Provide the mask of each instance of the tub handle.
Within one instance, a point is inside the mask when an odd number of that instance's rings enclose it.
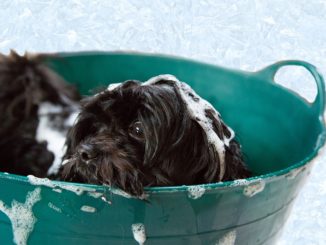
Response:
[[[309,103],[314,112],[314,113],[318,114],[320,120],[322,121],[325,107],[325,85],[323,77],[316,67],[313,65],[307,62],[298,60],[283,60],[285,61],[280,61],[271,65],[268,66],[257,72],[260,78],[274,82],[275,75],[280,68],[284,66],[290,66],[288,65],[295,66],[301,66],[305,68],[310,72],[314,79],[316,83],[317,87],[317,95],[314,101],[315,102]]]

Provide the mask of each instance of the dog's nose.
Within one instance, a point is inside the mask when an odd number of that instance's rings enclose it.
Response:
[[[92,145],[84,144],[79,147],[78,152],[80,158],[83,162],[87,163],[91,160],[95,159],[97,157],[97,153],[93,146]]]

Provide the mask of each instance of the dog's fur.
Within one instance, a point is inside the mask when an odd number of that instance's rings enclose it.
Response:
[[[67,106],[67,100],[78,101],[80,97],[76,89],[72,86],[65,83],[61,78],[40,62],[47,57],[41,55],[37,56],[32,56],[28,54],[21,56],[12,51],[8,56],[0,54],[0,171],[23,175],[34,175],[40,177],[45,177],[49,168],[53,161],[54,157],[53,153],[48,150],[46,142],[38,142],[35,137],[39,121],[38,113],[38,109],[41,103],[46,102],[64,107]]]
[[[59,179],[68,181],[97,184],[105,184],[117,187],[135,196],[142,196],[145,187],[156,186],[188,185],[201,184],[245,178],[251,175],[244,165],[239,144],[233,138],[225,151],[225,175],[219,180],[220,166],[219,154],[209,142],[205,133],[197,121],[191,118],[176,86],[172,81],[162,80],[155,84],[142,86],[136,81],[127,81],[113,90],[106,90],[92,97],[85,99],[82,103],[82,110],[74,127],[70,130],[67,140],[67,151],[65,157],[65,163],[60,170]],[[223,122],[215,119],[212,111],[208,110],[205,115],[213,121],[214,132],[221,137],[225,135],[229,137],[231,133]]]

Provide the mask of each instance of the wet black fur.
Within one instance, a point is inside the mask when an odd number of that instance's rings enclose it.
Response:
[[[206,135],[198,123],[190,118],[185,105],[173,82],[161,80],[158,84],[142,86],[136,81],[128,81],[112,91],[107,90],[95,96],[85,99],[82,103],[82,110],[76,123],[69,133],[67,140],[67,151],[65,157],[67,163],[61,167],[59,179],[68,181],[97,184],[105,184],[117,187],[135,196],[143,194],[143,188],[150,186],[161,186],[188,185],[218,182],[220,173],[219,157],[213,146],[208,143]],[[244,178],[250,175],[243,162],[240,145],[233,139],[226,149],[226,171],[222,181]],[[144,139],[135,137],[130,134],[130,127],[135,121],[139,121],[143,127]],[[230,133],[224,124],[214,119],[214,129],[219,136]],[[208,118],[212,116],[210,111],[206,111]]]
[[[70,85],[67,85],[61,78],[40,62],[46,57],[44,56],[33,56],[27,55],[21,56],[12,51],[8,56],[0,54],[0,171],[23,175],[27,175],[31,174],[40,177],[45,177],[48,169],[52,164],[54,158],[53,153],[48,151],[45,142],[38,143],[35,138],[37,126],[39,121],[37,113],[39,104],[46,101],[56,104],[65,105],[66,102],[62,99],[62,95],[71,100],[75,101],[79,100],[79,95],[76,89]]]

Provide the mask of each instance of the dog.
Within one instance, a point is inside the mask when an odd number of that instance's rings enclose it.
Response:
[[[240,145],[235,139],[235,134],[222,120],[219,113],[206,101],[201,98],[187,85],[171,75],[160,75],[144,83],[133,80],[129,80],[121,84],[111,84],[108,89],[81,101],[81,111],[74,125],[68,132],[64,160],[59,172],[58,178],[65,181],[115,186],[133,196],[143,196],[145,187],[162,186],[193,185],[211,183],[250,177],[250,172],[244,163]]]
[[[69,128],[73,123],[73,117],[76,117],[79,109],[78,105],[80,96],[76,88],[66,82],[57,74],[41,62],[46,59],[46,55],[36,55],[26,54],[21,56],[12,50],[9,55],[4,55],[0,54],[0,171],[5,172],[22,175],[33,175],[39,177],[44,177],[57,172],[62,160],[61,158],[64,152],[62,148],[65,142],[66,134]]]

